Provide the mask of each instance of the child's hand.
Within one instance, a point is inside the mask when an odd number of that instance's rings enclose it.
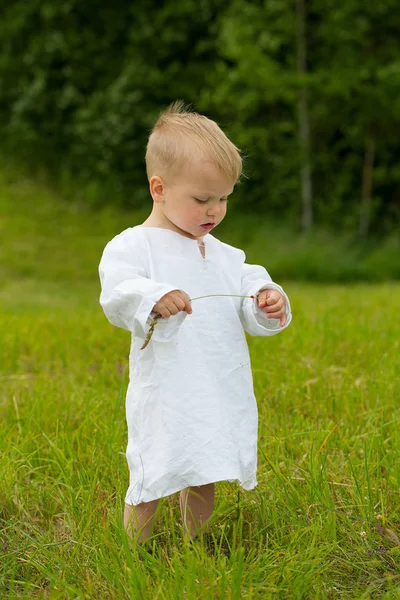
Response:
[[[258,305],[262,311],[266,313],[267,317],[271,319],[280,319],[280,326],[283,327],[286,322],[286,304],[285,299],[281,293],[275,290],[270,290],[266,289],[261,291],[257,296]]]
[[[153,311],[159,314],[163,317],[168,318],[173,315],[177,314],[178,312],[185,311],[189,314],[192,314],[192,309],[190,299],[187,294],[180,290],[173,290],[162,297],[153,307]]]

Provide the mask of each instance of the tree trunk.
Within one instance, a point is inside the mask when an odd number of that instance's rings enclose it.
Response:
[[[371,219],[372,198],[373,186],[373,174],[375,155],[375,142],[371,127],[369,127],[368,136],[366,140],[362,177],[362,194],[360,210],[359,231],[360,238],[367,238],[369,232]]]
[[[306,230],[310,229],[313,223],[313,209],[312,186],[310,152],[310,127],[308,109],[308,98],[306,86],[304,82],[299,89],[298,98],[298,111],[299,137],[301,160],[301,173],[302,217],[302,227]],[[297,62],[297,73],[301,78],[307,73],[306,60],[306,29],[305,0],[296,0],[296,40]]]

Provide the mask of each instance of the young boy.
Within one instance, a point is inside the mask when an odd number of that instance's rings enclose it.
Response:
[[[161,114],[149,138],[146,155],[147,174],[153,203],[151,214],[143,224],[126,230],[112,240],[105,248],[99,269],[102,288],[100,302],[111,323],[132,332],[130,359],[130,379],[126,401],[128,432],[127,458],[130,472],[130,483],[126,498],[124,523],[129,533],[140,544],[150,536],[159,499],[180,491],[180,505],[186,538],[190,539],[208,527],[213,510],[215,481],[238,481],[246,491],[256,487],[257,443],[257,407],[254,395],[249,355],[245,334],[268,336],[276,334],[288,326],[291,320],[290,304],[281,287],[273,282],[264,267],[245,264],[244,252],[219,241],[209,233],[225,218],[228,198],[241,175],[242,161],[238,150],[214,121],[187,109],[177,101]],[[142,349],[155,315],[160,315],[148,344]]]

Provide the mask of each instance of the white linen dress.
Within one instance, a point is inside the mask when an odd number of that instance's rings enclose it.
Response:
[[[112,324],[133,332],[129,360],[130,378],[126,400],[126,413],[128,429],[127,459],[130,473],[130,483],[125,502],[134,505],[164,497],[190,486],[198,486],[223,480],[236,481],[246,490],[256,487],[258,416],[249,355],[245,334],[268,336],[276,334],[289,325],[291,318],[290,304],[282,288],[273,282],[264,267],[245,264],[245,252],[221,242],[209,234],[205,238],[205,258],[201,255],[197,241],[170,230],[137,226],[120,233],[106,246],[99,267],[102,288],[100,302],[107,317]],[[192,315],[181,312],[156,324],[151,340],[145,349],[141,349],[153,317],[152,308],[163,295],[176,289],[186,292],[190,298],[212,294],[254,295],[262,289],[276,289],[285,295],[287,315],[286,326],[281,328],[278,320],[267,318],[254,300],[231,297],[211,297],[192,301]]]

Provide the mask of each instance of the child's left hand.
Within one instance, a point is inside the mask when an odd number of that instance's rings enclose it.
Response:
[[[263,312],[266,313],[267,317],[271,319],[280,319],[280,326],[283,327],[286,322],[286,304],[284,296],[276,290],[271,289],[261,290],[257,296],[258,305]]]

